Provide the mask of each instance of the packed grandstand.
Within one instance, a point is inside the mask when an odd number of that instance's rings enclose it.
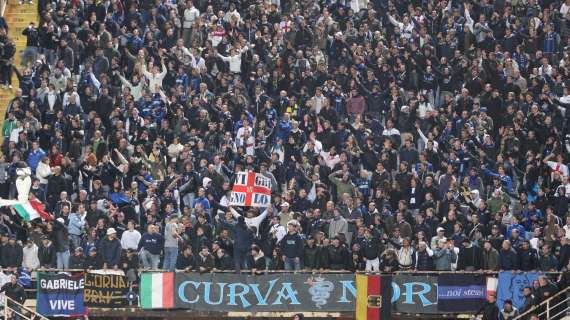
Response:
[[[0,264],[5,272],[18,274],[1,289],[10,297],[22,303],[27,295],[15,279],[27,272],[38,282],[37,290],[78,290],[93,298],[93,287],[120,286],[126,291],[125,304],[150,308],[184,308],[191,294],[172,296],[173,285],[192,290],[227,279],[218,290],[235,290],[238,282],[252,294],[238,309],[247,309],[252,303],[263,311],[280,311],[281,301],[265,309],[252,282],[269,283],[280,274],[314,290],[306,297],[293,297],[282,278],[266,289],[280,291],[275,299],[315,301],[314,312],[328,303],[320,290],[326,287],[348,306],[330,305],[331,310],[360,311],[353,300],[367,287],[368,320],[385,276],[394,281],[391,290],[403,295],[414,274],[435,283],[436,314],[461,310],[488,320],[513,319],[570,286],[570,175],[570,1],[550,0],[412,1],[372,0],[333,1],[329,0],[185,1],[168,0],[42,1],[20,4],[37,7],[41,20],[22,29],[28,45],[18,50],[8,34],[9,22],[0,18],[0,86],[15,92],[3,120],[0,165]],[[453,309],[454,288],[442,294],[436,283],[450,289],[470,280],[486,289],[457,293],[456,299],[482,295],[466,310]],[[241,174],[253,173],[267,191],[262,198],[246,195],[254,186],[244,185],[243,199],[233,194]],[[121,272],[124,280],[56,277],[83,271]],[[392,297],[391,311],[418,314],[430,308],[408,309]],[[508,277],[509,286],[489,289],[489,278]],[[355,274],[380,274],[380,279],[359,279]]]

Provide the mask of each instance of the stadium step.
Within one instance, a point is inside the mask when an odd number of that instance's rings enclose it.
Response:
[[[14,56],[13,64],[21,71],[22,69],[20,65],[21,59],[21,53],[26,47],[26,38],[21,32],[28,26],[30,22],[34,22],[37,26],[39,23],[39,17],[37,5],[37,0],[31,6],[27,1],[21,5],[16,1],[12,1],[6,6],[5,17],[9,29],[8,36],[16,44],[16,52]],[[15,73],[13,73],[12,80],[12,89],[8,89],[0,88],[0,128],[2,128],[8,106],[16,91],[19,86],[19,82]]]

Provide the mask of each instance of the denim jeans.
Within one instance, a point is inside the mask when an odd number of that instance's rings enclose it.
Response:
[[[38,53],[38,47],[32,46],[27,46],[21,54],[21,64],[26,67],[28,60],[32,61],[32,63],[35,63]]]
[[[69,267],[69,262],[70,254],[69,250],[61,252],[56,252],[57,262],[57,268],[60,269],[68,269]]]
[[[143,268],[150,269],[154,269],[154,270],[158,269],[158,267],[160,260],[160,255],[151,254],[151,253],[143,249],[141,252],[140,257],[141,261],[143,265]]]
[[[76,249],[76,248],[81,246],[81,236],[77,235],[70,234],[69,236],[71,241],[71,243],[73,247],[74,248],[70,248],[74,250]]]
[[[301,269],[301,267],[300,262],[296,262],[295,259],[296,258],[286,258],[284,262],[284,266],[285,270],[294,270],[296,271]]]
[[[164,255],[163,268],[165,270],[171,271],[175,271],[178,253],[178,248],[176,247],[165,247],[164,251]]]

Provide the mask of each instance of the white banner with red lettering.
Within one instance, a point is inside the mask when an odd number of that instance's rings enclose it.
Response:
[[[270,204],[271,196],[271,180],[263,175],[252,171],[243,171],[237,173],[231,194],[230,205],[237,206],[266,207]]]

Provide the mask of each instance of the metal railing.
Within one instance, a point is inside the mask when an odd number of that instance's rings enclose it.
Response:
[[[519,320],[526,319],[530,315],[543,308],[545,310],[537,315],[539,319],[545,319],[549,320],[553,319],[560,319],[567,314],[566,313],[570,311],[570,287],[568,287],[563,289],[551,297],[539,304],[532,307],[525,312],[514,318],[514,320]]]
[[[5,320],[12,319],[15,314],[21,319],[30,320],[49,320],[48,318],[43,316],[35,311],[28,308],[5,295],[3,295],[4,299],[4,310],[3,314]]]

